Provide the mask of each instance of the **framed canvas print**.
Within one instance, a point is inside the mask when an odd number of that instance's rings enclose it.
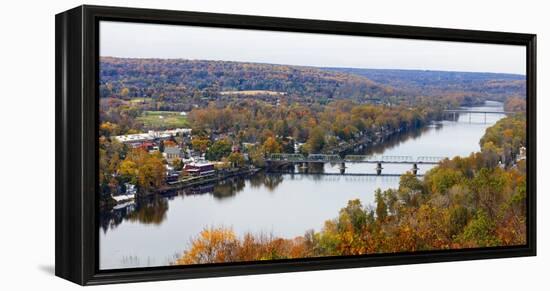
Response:
[[[524,34],[236,15],[94,6],[81,6],[56,15],[56,275],[83,285],[189,278],[526,256],[536,255],[535,208],[536,144],[535,109],[536,87],[535,35]]]

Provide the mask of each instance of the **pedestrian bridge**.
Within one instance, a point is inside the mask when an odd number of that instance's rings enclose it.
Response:
[[[483,114],[484,116],[484,123],[487,123],[487,115],[490,114],[499,114],[509,115],[515,113],[513,112],[498,110],[488,110],[482,111],[478,110],[458,109],[454,109],[452,110],[443,110],[443,112],[447,114],[452,115],[452,120],[457,120],[458,115],[463,114],[468,114],[470,124],[471,122],[472,114]]]
[[[322,176],[324,181],[336,182],[339,181],[353,182],[370,181],[398,181],[402,174],[380,174],[380,175],[369,173],[348,173],[344,174],[338,173],[308,173],[298,172],[294,173],[278,172],[274,172],[277,174],[285,174],[289,175],[284,179],[289,179],[294,181],[313,180],[319,179],[319,176]],[[417,177],[421,177],[424,175],[417,175]]]
[[[498,110],[488,110],[482,111],[478,110],[458,109],[454,109],[456,110],[443,110],[443,112],[448,113],[468,113],[487,114],[513,114],[514,112]]]
[[[306,156],[301,154],[292,154],[279,153],[267,155],[266,162],[281,162],[304,163],[361,163],[384,164],[437,164],[447,157],[429,156],[420,156],[416,157],[410,156],[397,156],[375,155],[347,155],[343,157],[338,155],[324,154],[311,154]]]
[[[338,155],[326,154],[310,154],[306,156],[301,154],[292,154],[279,153],[275,154],[271,154],[266,157],[267,166],[270,170],[275,164],[285,163],[298,164],[307,171],[308,165],[310,163],[336,163],[340,164],[340,174],[345,174],[346,163],[367,163],[376,164],[376,175],[382,175],[383,164],[408,164],[412,165],[411,172],[417,176],[419,164],[430,164],[434,165],[445,159],[447,157],[427,156],[420,156],[416,157],[408,156],[395,156],[373,155],[347,155],[343,157]]]

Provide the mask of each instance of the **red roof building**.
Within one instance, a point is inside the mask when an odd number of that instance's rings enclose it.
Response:
[[[202,176],[211,175],[215,173],[214,164],[210,163],[193,163],[189,164],[186,164],[183,169],[187,174],[195,176]]]

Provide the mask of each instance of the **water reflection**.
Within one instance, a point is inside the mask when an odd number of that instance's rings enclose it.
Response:
[[[138,222],[142,224],[147,224],[160,225],[165,220],[169,205],[168,201],[169,197],[157,197],[145,198],[117,205],[110,210],[106,209],[100,211],[100,223],[102,230],[106,233],[109,229],[113,229],[124,221],[127,220],[133,222]]]
[[[213,187],[213,191],[211,193],[216,199],[221,200],[233,197],[239,192],[243,190],[245,186],[244,179],[233,178],[235,179],[230,179],[222,181]]]
[[[135,202],[130,202],[121,205],[109,210],[107,209],[101,209],[99,217],[100,222],[100,226],[105,234],[108,230],[114,228],[123,222],[124,219],[131,213],[135,211]]]
[[[441,130],[443,126],[442,123],[433,123],[433,124],[420,128],[414,128],[409,130],[405,132],[401,132],[388,136],[383,142],[371,145],[357,149],[351,153],[355,154],[368,155],[373,155],[382,154],[386,151],[390,150],[397,147],[403,143],[416,139],[422,136],[422,134],[430,130]]]
[[[109,210],[105,209],[101,211],[100,220],[101,229],[106,233],[109,229],[113,229],[126,220],[146,224],[160,225],[165,220],[169,205],[169,200],[173,199],[178,196],[211,195],[218,200],[222,200],[234,197],[245,189],[247,183],[252,187],[258,188],[263,186],[270,191],[274,191],[284,180],[284,176],[280,173],[272,174],[267,174],[262,171],[253,176],[245,178],[232,178],[213,184],[203,185],[174,191],[170,191],[153,197],[140,198],[134,202],[120,204]]]
[[[267,174],[263,172],[260,172],[250,178],[250,185],[254,184],[258,187],[263,186],[270,191],[273,191],[283,182],[284,178],[282,174],[275,173],[273,174]]]
[[[157,225],[161,224],[166,217],[166,213],[168,209],[168,202],[166,198],[155,197],[150,201],[140,203],[140,206],[136,208],[136,210],[128,214],[128,220],[135,222],[139,222],[143,224],[153,224]]]

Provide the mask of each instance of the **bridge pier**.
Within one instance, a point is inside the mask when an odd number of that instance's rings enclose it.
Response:
[[[383,163],[379,162],[378,161],[376,169],[376,173],[377,175],[381,175],[382,173],[382,164]]]
[[[413,175],[414,175],[416,176],[418,172],[418,167],[417,163],[414,163],[413,166],[413,170],[412,168]]]
[[[308,173],[308,163],[306,162],[302,162],[301,164],[300,162],[300,167],[304,173]]]
[[[340,170],[340,174],[344,174],[345,172],[345,167],[346,169],[345,162],[341,162],[339,170]]]

